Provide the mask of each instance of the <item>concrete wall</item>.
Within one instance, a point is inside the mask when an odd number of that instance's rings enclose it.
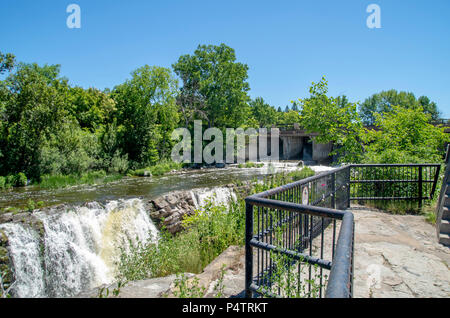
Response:
[[[332,150],[333,145],[331,144],[333,143],[323,144],[317,143],[313,141],[313,152],[312,159],[319,162],[325,161],[329,161],[332,159],[329,155]]]
[[[300,160],[301,158],[303,147],[303,138],[297,137],[288,136],[284,137],[280,137],[280,138],[282,142],[282,155],[280,159],[289,160]]]

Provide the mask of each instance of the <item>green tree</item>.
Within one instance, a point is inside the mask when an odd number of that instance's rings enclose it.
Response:
[[[259,127],[270,127],[277,122],[277,113],[274,107],[266,103],[262,97],[258,97],[249,103],[251,110],[253,116],[259,124]]]
[[[69,104],[70,106],[69,111],[72,116],[76,118],[81,128],[87,128],[92,131],[107,123],[111,114],[113,114],[115,110],[115,101],[106,93],[94,88],[84,89],[80,87],[70,88],[69,97]]]
[[[248,104],[249,98],[247,93],[249,90],[249,85],[247,79],[248,66],[236,61],[235,51],[231,48],[224,44],[218,46],[212,45],[200,45],[195,51],[193,55],[183,55],[179,59],[173,66],[174,71],[181,79],[183,83],[181,90],[180,106],[187,122],[193,119],[198,118],[206,120],[210,128],[214,126],[219,128],[230,127],[237,127],[243,125],[249,117],[250,111]]]
[[[170,137],[171,133],[177,126],[179,119],[176,104],[177,82],[169,69],[155,66],[151,67],[147,65],[138,69],[132,73],[132,78],[114,89],[111,95],[116,103],[116,109],[118,142],[122,153],[128,155],[128,159],[136,166],[150,165],[155,163],[161,158],[169,155],[172,144]]]
[[[2,101],[0,132],[0,174],[16,173],[23,171],[30,177],[40,177],[39,162],[41,149],[45,141],[60,124],[67,114],[66,108],[68,87],[66,79],[59,78],[59,65],[45,65],[41,67],[36,64],[19,64],[15,73],[11,74],[1,83]]]
[[[344,106],[340,99],[327,96],[328,90],[328,83],[324,77],[317,83],[313,82],[309,91],[311,96],[305,100],[299,99],[301,107],[301,126],[311,133],[316,133],[320,134],[314,140],[320,143],[333,143],[335,148],[332,154],[339,154],[339,160],[342,162],[352,163],[359,162],[361,159],[363,148],[361,141],[364,132],[362,124],[357,111],[357,105],[354,103],[346,103]]]
[[[364,124],[369,125],[375,124],[376,114],[383,114],[392,110],[394,106],[400,106],[404,108],[416,108],[421,106],[424,112],[431,115],[430,120],[439,120],[440,114],[435,103],[430,101],[428,97],[423,96],[418,99],[410,92],[398,91],[391,89],[392,90],[385,91],[375,94],[368,98],[361,104],[359,112]]]
[[[444,133],[444,129],[430,124],[431,115],[424,112],[421,107],[413,108],[408,108],[397,106],[393,106],[392,110],[383,114],[375,113],[375,123],[379,128],[379,130],[368,130],[365,140],[367,144],[364,156],[364,161],[368,163],[430,163],[441,162],[445,143],[450,141],[448,135]]]
[[[7,71],[11,71],[15,64],[15,57],[14,55],[10,53],[4,54],[1,51],[0,53],[0,75]]]

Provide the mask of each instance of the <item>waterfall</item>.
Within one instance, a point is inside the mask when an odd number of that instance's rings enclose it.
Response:
[[[198,209],[206,204],[207,200],[212,200],[216,205],[223,204],[228,204],[232,200],[237,200],[236,195],[233,190],[227,187],[217,187],[213,188],[205,188],[190,190],[191,194],[194,204],[195,208]]]
[[[38,235],[33,229],[14,223],[7,223],[5,224],[0,224],[0,229],[3,230],[8,237],[9,251],[10,258],[13,264],[13,270],[15,279],[15,283],[11,290],[11,294],[16,297],[26,298],[35,297],[45,297],[44,284],[44,274],[40,252],[40,243]]]
[[[122,252],[127,252],[131,244],[135,245],[139,242],[146,243],[149,239],[156,242],[158,233],[156,228],[145,211],[143,203],[140,199],[111,201],[104,206],[94,202],[85,206],[72,208],[64,211],[54,210],[49,213],[37,212],[36,216],[43,222],[45,233],[43,240],[43,248],[42,262],[39,253],[39,246],[37,237],[30,234],[29,245],[33,247],[33,251],[24,252],[18,248],[26,243],[21,232],[20,243],[15,244],[13,237],[20,235],[18,230],[9,231],[10,246],[14,270],[17,274],[18,280],[27,279],[26,284],[18,284],[16,288],[19,297],[36,296],[61,297],[74,295],[84,290],[113,282],[116,274],[116,263],[119,259]],[[26,261],[27,269],[34,265],[33,270],[44,279],[30,278],[31,270],[21,268]],[[13,257],[19,253],[21,257]],[[11,223],[9,226],[18,226]],[[30,260],[21,260],[26,257]]]

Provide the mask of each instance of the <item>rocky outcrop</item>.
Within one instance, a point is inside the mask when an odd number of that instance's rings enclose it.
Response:
[[[4,283],[4,288],[8,288],[12,281],[13,280],[9,257],[7,248],[8,244],[8,239],[5,232],[4,231],[0,229],[0,272],[2,280],[3,285]]]
[[[214,195],[214,193],[219,194],[220,197],[216,197],[213,201],[220,203],[224,203],[229,200],[229,196],[236,196],[237,193],[241,196],[245,196],[251,187],[251,182],[244,182],[238,186],[233,184],[229,184],[221,188],[203,189],[195,189],[188,191],[176,191],[165,194],[155,199],[146,202],[147,208],[146,208],[151,218],[157,223],[160,228],[165,227],[170,233],[174,234],[184,229],[183,228],[182,222],[185,216],[189,216],[194,214],[196,209],[201,208],[202,200],[207,197]]]
[[[150,201],[148,205],[149,214],[152,219],[158,222],[159,228],[164,227],[173,234],[183,230],[182,221],[185,215],[193,215],[196,208],[192,195],[190,191],[176,191],[164,195]]]

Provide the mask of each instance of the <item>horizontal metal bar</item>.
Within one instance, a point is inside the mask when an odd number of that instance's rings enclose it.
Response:
[[[411,180],[350,180],[351,185],[352,184],[361,183],[419,183],[419,180],[413,179]],[[427,182],[428,183],[434,183],[434,180],[422,180],[423,183]]]
[[[427,197],[421,197],[423,198],[417,197],[350,197],[350,200],[354,200],[352,201],[359,200],[417,200],[421,199],[424,200],[428,200],[431,198]]]
[[[252,205],[287,211],[296,212],[303,214],[305,214],[322,217],[338,219],[342,219],[347,212],[328,208],[317,207],[308,205],[303,205],[295,203],[281,201],[277,200],[261,198],[252,196],[246,198],[245,202]]]
[[[351,164],[350,167],[394,167],[437,167],[441,165],[439,164],[431,164],[424,163],[426,164]]]
[[[268,251],[271,251],[278,254],[283,254],[288,256],[293,259],[313,265],[317,264],[319,266],[326,269],[331,269],[332,265],[332,262],[318,258],[310,256],[306,254],[293,251],[275,246],[267,243],[261,242],[255,239],[250,240],[250,245],[254,246],[254,247]]]
[[[282,298],[282,296],[274,293],[268,290],[262,286],[260,286],[254,283],[253,282],[250,286],[250,290],[251,290],[261,295],[264,295],[271,298]]]

